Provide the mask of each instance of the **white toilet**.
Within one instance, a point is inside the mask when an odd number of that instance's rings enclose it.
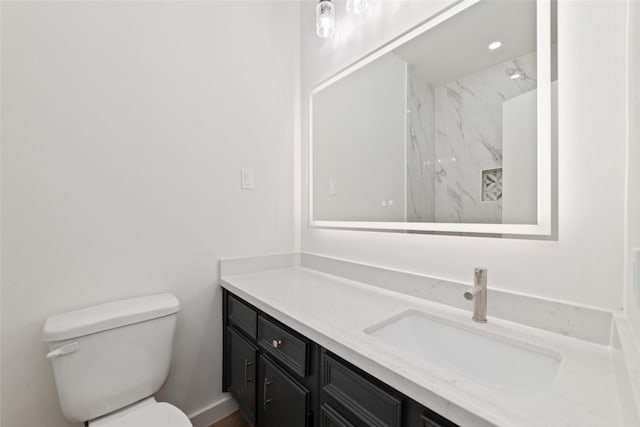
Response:
[[[170,404],[157,402],[153,397],[168,377],[177,314],[180,308],[179,302],[172,294],[161,294],[111,302],[47,317],[41,337],[50,346],[47,358],[51,360],[61,408],[66,418],[73,422],[83,422],[92,427],[193,427],[185,414]]]

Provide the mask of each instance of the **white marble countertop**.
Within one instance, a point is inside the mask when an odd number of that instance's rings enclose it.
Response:
[[[601,345],[490,317],[488,324],[478,324],[472,321],[467,311],[301,267],[292,267],[254,273],[222,276],[222,286],[324,347],[347,360],[403,393],[462,426],[553,426],[604,427],[625,425],[620,407],[619,387],[616,382],[614,348]],[[490,385],[477,383],[453,371],[387,345],[363,330],[408,310],[418,310],[473,328],[545,348],[563,356],[552,388],[541,393],[529,394],[507,393]]]

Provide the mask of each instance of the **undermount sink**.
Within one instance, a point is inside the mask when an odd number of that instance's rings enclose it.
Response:
[[[551,387],[556,376],[561,358],[560,354],[532,345],[459,324],[418,311],[409,310],[366,329],[366,333],[399,350],[445,368],[458,374],[462,377],[490,388],[511,393],[543,393]]]

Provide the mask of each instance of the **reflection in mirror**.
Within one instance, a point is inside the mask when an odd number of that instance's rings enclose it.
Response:
[[[538,217],[538,136],[538,76],[536,2],[532,0],[512,1],[486,0],[472,5],[419,35],[314,92],[312,98],[312,219],[316,221],[350,221],[432,223],[536,224]],[[555,82],[555,13],[551,13],[551,37],[551,80]]]

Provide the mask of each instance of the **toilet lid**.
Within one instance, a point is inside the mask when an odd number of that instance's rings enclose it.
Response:
[[[187,416],[176,407],[164,402],[145,405],[137,409],[129,412],[125,415],[109,420],[103,424],[100,424],[101,427],[193,427]]]

